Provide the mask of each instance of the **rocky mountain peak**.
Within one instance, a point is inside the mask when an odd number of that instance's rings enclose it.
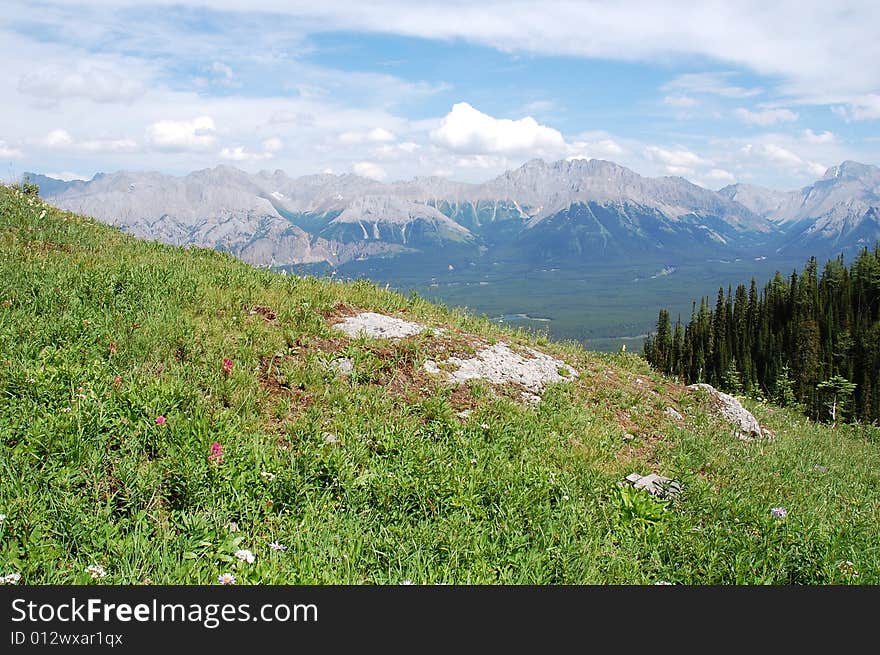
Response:
[[[876,178],[880,177],[880,168],[850,160],[847,160],[836,166],[833,166],[828,169],[822,179],[827,180],[850,178],[862,179],[869,178]]]

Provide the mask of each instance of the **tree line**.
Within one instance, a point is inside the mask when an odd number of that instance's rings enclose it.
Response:
[[[690,383],[704,381],[730,393],[759,393],[783,405],[799,404],[815,419],[875,421],[880,420],[880,243],[872,251],[864,249],[847,269],[842,256],[827,262],[820,275],[815,257],[811,258],[800,273],[795,270],[787,280],[779,272],[759,290],[756,280],[735,290],[720,288],[713,309],[707,296],[694,303],[689,323],[683,324],[680,315],[673,326],[668,310],[660,310],[656,333],[644,342],[644,356],[656,369]]]

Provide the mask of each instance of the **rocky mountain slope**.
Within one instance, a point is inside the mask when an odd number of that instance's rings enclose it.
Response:
[[[813,248],[820,256],[828,249],[869,245],[880,235],[877,168],[848,161],[830,170],[823,179],[797,192],[778,192],[747,185],[734,185],[714,192],[677,177],[647,178],[615,163],[601,160],[543,161],[534,159],[483,184],[466,184],[430,177],[386,184],[353,175],[313,175],[292,179],[280,171],[250,174],[224,165],[183,176],[126,172],[98,176],[87,182],[63,182],[32,174],[49,202],[119,226],[129,233],[174,244],[194,244],[228,251],[252,263],[277,265],[325,262],[335,267],[354,260],[410,254],[472,257],[479,251],[504,251],[509,257],[564,261],[570,265],[637,252],[673,258],[743,253],[757,246],[785,249]]]
[[[823,178],[798,191],[780,192],[749,185],[733,185],[720,190],[719,194],[734,200],[785,229],[786,239],[779,245],[782,250],[825,251],[830,248],[839,251],[851,251],[873,246],[880,237],[880,168],[851,161],[846,161],[839,165],[829,168]]]

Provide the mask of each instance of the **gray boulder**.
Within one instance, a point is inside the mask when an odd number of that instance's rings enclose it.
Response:
[[[689,386],[688,389],[695,390],[702,390],[708,393],[717,406],[721,415],[734,426],[736,437],[744,441],[749,441],[766,436],[765,431],[754,416],[742,406],[740,402],[734,397],[718,390],[709,384],[698,383]]]

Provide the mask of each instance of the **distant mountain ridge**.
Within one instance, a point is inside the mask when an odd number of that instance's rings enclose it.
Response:
[[[679,177],[648,178],[607,160],[531,161],[482,184],[468,184],[430,176],[386,184],[354,175],[322,174],[291,178],[279,170],[251,174],[225,165],[179,177],[155,173],[122,172],[96,175],[92,180],[67,182],[28,173],[48,200],[61,207],[97,218],[138,236],[178,244],[192,244],[224,250],[257,265],[327,264],[338,267],[354,260],[411,255],[452,257],[499,251],[513,257],[565,262],[569,265],[638,253],[662,253],[669,257],[746,252],[755,247],[778,250],[816,248],[850,249],[872,244],[880,235],[880,168],[848,161],[828,170],[824,178],[799,191],[781,192],[738,183],[713,192]]]
[[[822,179],[797,191],[781,192],[748,185],[731,185],[718,192],[786,229],[787,240],[780,247],[784,250],[827,250],[829,246],[839,250],[853,250],[872,246],[880,237],[880,168],[852,161],[847,161],[828,169]]]

